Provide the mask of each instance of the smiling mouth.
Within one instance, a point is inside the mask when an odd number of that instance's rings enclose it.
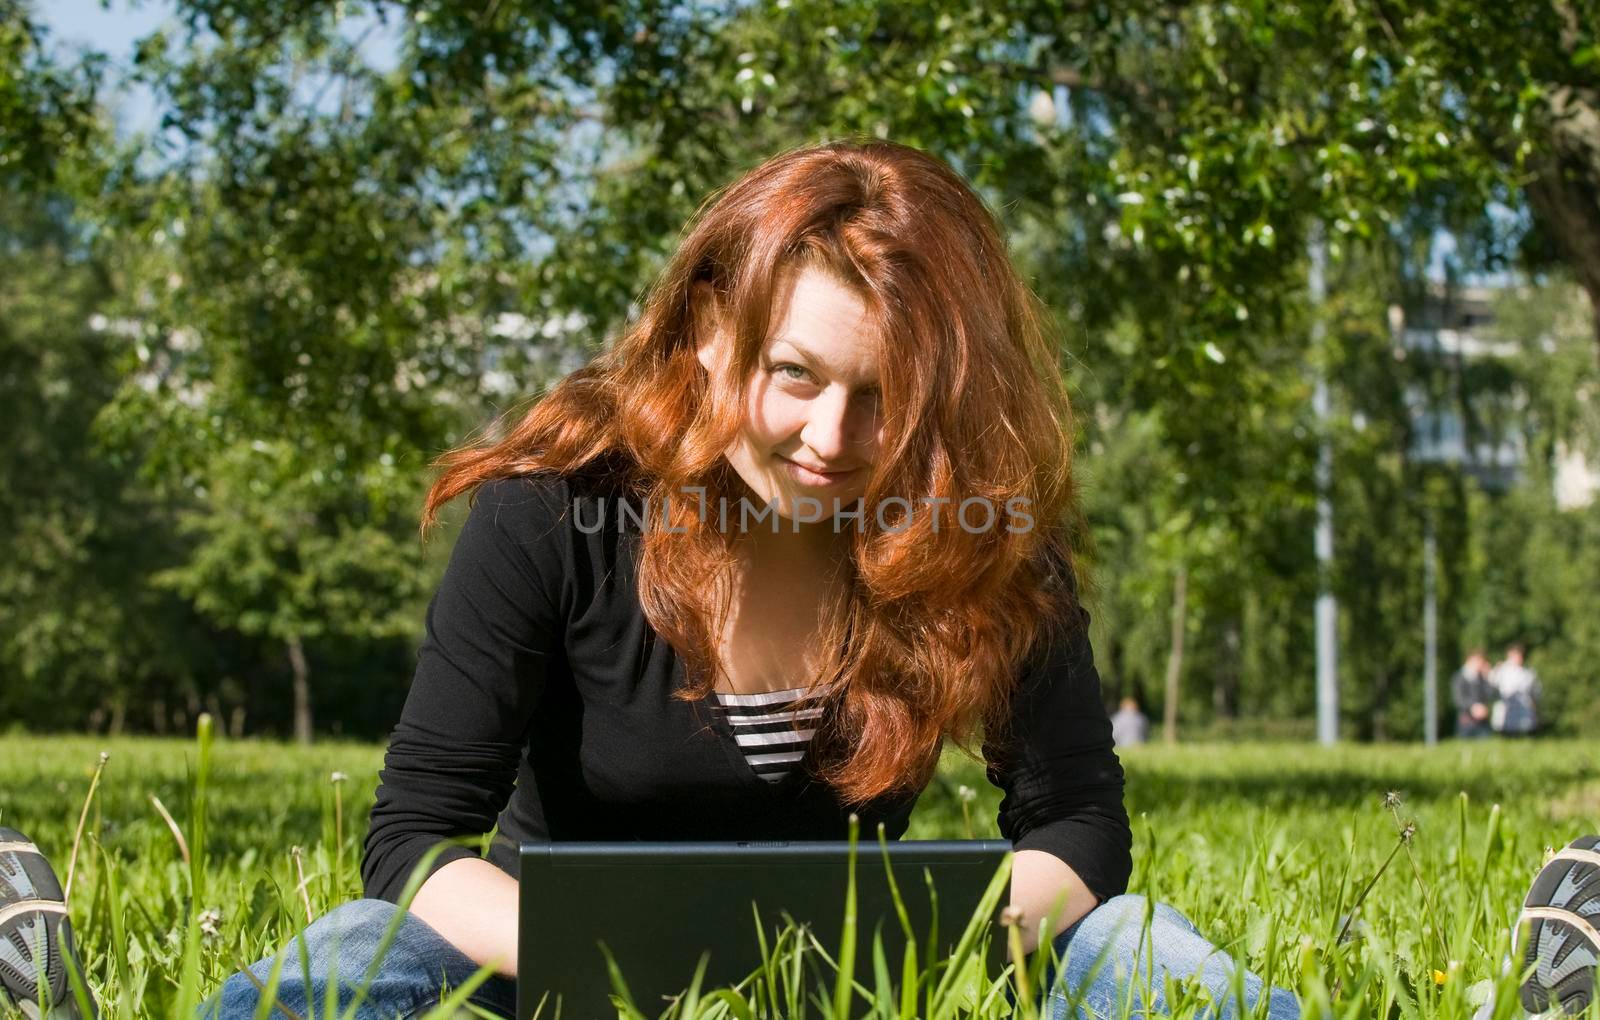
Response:
[[[804,478],[808,477],[819,479],[826,482],[835,482],[853,475],[859,469],[855,468],[843,470],[829,471],[818,471],[793,461],[778,454],[778,458],[793,468],[795,473]]]

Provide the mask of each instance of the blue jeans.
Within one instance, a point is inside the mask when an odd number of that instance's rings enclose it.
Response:
[[[1050,990],[1044,1011],[1045,1020],[1099,1020],[1123,1016],[1123,1003],[1132,1004],[1128,1016],[1166,1015],[1165,978],[1197,976],[1221,1010],[1198,1014],[1214,1020],[1233,1020],[1241,1016],[1233,991],[1235,969],[1230,958],[1208,943],[1180,913],[1165,904],[1155,906],[1149,940],[1142,940],[1146,899],[1126,894],[1107,901],[1054,939],[1054,952],[1065,964],[1062,982]],[[343,904],[310,925],[302,935],[310,961],[309,975],[303,972],[297,944],[290,942],[276,994],[280,1003],[302,1017],[321,1016],[330,978],[337,973],[340,1013],[350,1003],[397,908],[386,901],[365,899]],[[441,985],[459,986],[475,973],[478,967],[414,915],[406,914],[354,1018],[362,1020],[420,1015],[441,1001]],[[229,978],[202,1008],[202,1017],[235,1020],[253,1017],[260,992],[242,972]],[[488,1011],[509,1017],[515,1013],[515,982],[496,975],[479,987],[469,1000]],[[1272,1020],[1290,1020],[1301,1015],[1294,995],[1282,989],[1270,989],[1266,1015]],[[1253,1007],[1266,989],[1260,978],[1245,971],[1241,976],[1246,1005]],[[248,969],[265,987],[273,961],[268,957]],[[1148,965],[1150,999],[1144,1001]],[[1054,982],[1047,972],[1045,988]]]
[[[398,908],[387,900],[363,899],[345,903],[319,918],[286,947],[276,997],[280,1004],[304,1019],[338,1017],[352,1001]],[[440,989],[458,987],[472,977],[480,968],[414,914],[406,913],[354,1016],[355,1020],[421,1016],[448,995]],[[234,974],[201,1006],[201,1018],[248,1020],[254,1016],[261,992],[245,973]],[[510,1017],[515,1011],[515,981],[495,974],[474,990],[469,1001],[491,1012]],[[274,961],[271,956],[247,968],[263,987],[267,986]],[[338,983],[338,1007],[330,1014],[323,1008],[331,981]],[[304,942],[310,968],[303,968],[298,941]],[[286,1014],[275,1009],[268,1016],[282,1020]]]
[[[1269,989],[1258,975],[1237,969],[1231,958],[1207,941],[1184,915],[1167,904],[1155,904],[1147,937],[1144,926],[1147,899],[1132,893],[1108,899],[1054,939],[1054,954],[1064,962],[1060,983],[1047,970],[1042,984],[1048,991],[1043,1020],[1088,1020],[1169,1015],[1167,979],[1202,985],[1215,1006],[1191,1014],[1209,1020],[1238,1020],[1259,1007],[1264,994],[1267,1020],[1296,1020],[1301,1013],[1294,993],[1275,987]],[[1179,1001],[1194,1003],[1196,998],[1187,996]]]

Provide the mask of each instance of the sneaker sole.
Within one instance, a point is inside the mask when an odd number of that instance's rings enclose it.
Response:
[[[1518,927],[1527,922],[1527,939],[1523,955],[1525,966],[1533,969],[1521,990],[1522,1005],[1534,1015],[1556,1007],[1570,1016],[1583,1012],[1594,998],[1595,967],[1600,961],[1600,846],[1600,836],[1582,836],[1554,856],[1539,872],[1528,893]]]
[[[61,949],[63,938],[69,953],[72,949],[72,936],[62,889],[50,865],[34,844],[16,830],[0,827],[0,990],[23,1015],[32,1018],[43,1013],[55,1020],[78,1020],[81,1015],[69,985]],[[38,994],[39,965],[34,956],[42,942],[44,949],[44,997]],[[41,1011],[40,1002],[50,1004]]]

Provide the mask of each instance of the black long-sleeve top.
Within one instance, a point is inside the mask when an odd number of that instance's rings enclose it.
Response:
[[[597,471],[547,473],[494,480],[480,486],[428,609],[413,682],[385,756],[360,870],[367,895],[396,902],[419,858],[443,837],[484,834],[499,822],[487,858],[515,878],[518,846],[522,841],[631,840],[845,839],[851,810],[800,764],[778,783],[763,780],[747,763],[725,719],[705,701],[687,702],[668,697],[684,676],[675,650],[651,628],[635,593],[638,527],[617,528],[619,492]],[[1031,654],[1013,700],[1011,736],[984,746],[989,779],[1005,793],[998,811],[998,830],[1018,849],[1043,849],[1067,863],[1102,899],[1124,891],[1131,868],[1131,833],[1122,800],[1123,779],[1087,638],[1087,614],[1077,608],[1083,626],[1060,629]],[[865,837],[882,821],[889,839],[904,834],[916,795],[899,794],[855,807]],[[450,845],[434,860],[434,869],[475,851]]]

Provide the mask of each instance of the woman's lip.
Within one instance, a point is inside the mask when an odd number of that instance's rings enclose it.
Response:
[[[830,482],[838,481],[855,473],[859,469],[851,469],[840,471],[818,472],[797,463],[779,454],[779,458],[796,469],[809,475],[822,478]]]

